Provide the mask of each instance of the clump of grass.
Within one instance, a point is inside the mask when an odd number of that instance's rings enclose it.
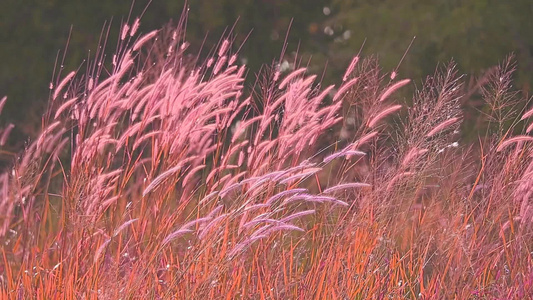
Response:
[[[39,138],[27,145],[10,168],[0,175],[0,233],[1,250],[0,299],[100,298],[239,299],[492,298],[522,298],[533,293],[532,246],[533,202],[531,112],[522,110],[524,101],[511,89],[512,62],[510,58],[492,72],[481,90],[485,104],[482,120],[488,130],[473,144],[459,139],[463,98],[470,94],[452,63],[426,79],[409,104],[398,97],[397,90],[414,86],[409,79],[397,79],[382,73],[375,59],[355,57],[339,85],[324,88],[302,67],[285,74],[276,69],[260,74],[263,79],[248,91],[244,85],[248,71],[245,65],[239,65],[231,41],[225,38],[205,61],[189,59],[182,25],[167,34],[157,31],[137,36],[138,21],[123,26],[119,49],[108,65],[99,51],[87,67],[87,74],[73,72],[59,80],[51,92],[50,109],[43,118],[43,129]],[[12,126],[2,129],[2,142]]]

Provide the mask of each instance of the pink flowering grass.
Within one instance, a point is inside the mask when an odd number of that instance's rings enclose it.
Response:
[[[238,54],[228,38],[203,61],[189,56],[182,26],[169,32],[158,30],[138,36],[139,19],[123,25],[118,51],[108,63],[100,51],[88,64],[87,73],[72,72],[52,84],[50,109],[43,117],[43,130],[0,175],[0,298],[5,299],[343,299],[524,298],[533,294],[532,248],[533,244],[533,141],[524,129],[530,122],[532,111],[523,108],[524,101],[511,88],[512,63],[509,59],[495,70],[480,91],[487,108],[484,112],[487,130],[474,142],[461,141],[459,133],[462,116],[462,98],[477,92],[468,90],[452,64],[428,77],[408,102],[400,93],[415,85],[407,78],[387,83],[375,59],[355,56],[339,84],[324,88],[304,66],[283,74],[275,69],[259,74],[264,80],[248,89],[244,79],[254,73],[236,63]],[[12,128],[10,124],[0,131],[2,142]]]

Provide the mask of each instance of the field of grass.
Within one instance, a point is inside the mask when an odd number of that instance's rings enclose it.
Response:
[[[514,63],[510,57],[478,80],[466,81],[451,62],[420,83],[381,70],[376,59],[356,56],[336,85],[323,86],[317,76],[308,73],[298,55],[286,71],[276,64],[256,74],[242,64],[228,34],[204,61],[189,52],[182,25],[171,30],[159,30],[138,36],[138,20],[123,26],[117,53],[108,57],[100,50],[77,71],[57,75],[51,85],[49,108],[42,118],[42,134],[28,145],[0,175],[0,299],[523,299],[533,295],[533,128],[533,111],[525,97],[512,89]],[[461,136],[465,101],[477,96],[482,102],[476,125],[479,137],[471,142]],[[0,130],[0,144],[4,144],[12,125]],[[257,78],[253,86],[246,86],[245,78]]]

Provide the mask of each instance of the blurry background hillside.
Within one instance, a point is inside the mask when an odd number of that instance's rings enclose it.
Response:
[[[415,41],[399,70],[400,76],[414,78],[418,84],[422,77],[433,72],[438,62],[446,62],[453,58],[463,73],[477,74],[501,61],[508,54],[514,51],[518,65],[517,80],[518,88],[528,92],[533,79],[533,2],[529,0],[500,1],[486,0],[453,1],[447,0],[421,1],[415,0],[290,0],[190,0],[187,39],[198,50],[207,34],[204,54],[218,43],[222,33],[237,21],[234,31],[237,45],[253,30],[240,52],[253,73],[257,73],[262,65],[278,61],[287,30],[292,19],[286,57],[290,62],[292,53],[297,49],[304,58],[303,65],[310,59],[310,69],[321,75],[327,62],[326,82],[338,82],[350,60],[359,50],[364,42],[363,55],[377,54],[386,73],[394,70],[415,35]],[[61,61],[71,26],[72,33],[65,61],[63,74],[78,68],[86,57],[96,49],[101,31],[106,21],[113,20],[106,53],[113,53],[121,23],[127,19],[132,0],[102,1],[56,0],[21,1],[17,0],[3,0],[0,11],[0,55],[3,59],[0,65],[0,96],[7,95],[9,100],[1,117],[1,123],[16,123],[16,129],[11,136],[9,143],[13,149],[18,148],[25,139],[36,136],[40,128],[40,120],[49,96],[49,86],[57,55]],[[142,19],[140,31],[145,32],[164,26],[171,20],[177,21],[183,8],[183,0],[156,0],[151,3]],[[146,1],[137,1],[133,8],[131,21],[145,9]]]

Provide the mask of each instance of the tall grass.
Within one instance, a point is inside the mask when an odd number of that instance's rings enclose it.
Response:
[[[29,144],[0,176],[0,298],[5,299],[159,299],[340,299],[523,298],[533,294],[533,151],[530,131],[533,112],[524,110],[524,100],[512,90],[513,60],[509,59],[489,73],[480,90],[483,101],[480,138],[470,144],[459,137],[463,99],[472,93],[451,63],[426,79],[407,102],[397,95],[415,87],[411,81],[382,73],[375,59],[355,57],[339,85],[325,87],[295,62],[293,71],[283,73],[275,67],[258,75],[259,80],[250,90],[243,86],[249,70],[238,62],[231,40],[225,38],[204,62],[188,54],[182,23],[170,32],[154,31],[138,37],[138,21],[123,26],[118,50],[109,63],[101,50],[86,66],[86,72],[73,72],[54,82],[40,137]]]

